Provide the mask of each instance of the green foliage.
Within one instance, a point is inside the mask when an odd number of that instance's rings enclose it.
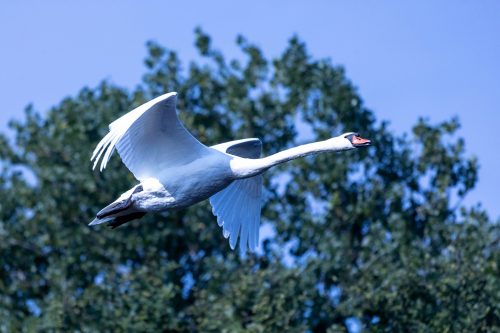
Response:
[[[459,203],[477,182],[477,160],[465,156],[463,140],[455,136],[459,126],[457,119],[435,125],[420,119],[410,136],[395,136],[385,122],[377,122],[341,69],[327,60],[312,59],[304,43],[294,36],[281,56],[269,61],[258,47],[239,36],[237,42],[244,56],[229,61],[212,46],[211,38],[198,28],[195,33],[200,58],[184,69],[176,53],[150,41],[142,83],[130,92],[105,82],[94,89],[85,88],[42,115],[28,106],[24,122],[13,122],[14,140],[0,135],[0,331],[165,332],[347,332],[349,319],[357,318],[365,331],[458,332],[483,332],[500,331],[499,226],[478,207],[466,209]],[[345,131],[358,131],[376,143],[368,149],[304,158],[266,173],[267,200],[263,210],[263,221],[275,229],[277,235],[265,242],[259,254],[242,257],[230,250],[206,202],[182,211],[151,215],[113,231],[86,226],[96,212],[136,182],[116,155],[104,173],[92,172],[89,155],[113,119],[151,98],[171,90],[179,91],[180,118],[201,141],[208,145],[245,137],[261,137],[266,155],[302,142],[300,127],[320,140]]]

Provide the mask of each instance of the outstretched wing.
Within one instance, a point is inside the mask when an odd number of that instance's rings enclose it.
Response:
[[[106,166],[112,153],[116,147],[123,162],[139,181],[149,177],[157,177],[159,172],[169,166],[188,163],[198,158],[202,155],[209,153],[209,149],[192,136],[184,127],[178,118],[175,106],[177,93],[172,92],[158,97],[140,106],[126,114],[109,125],[110,131],[99,143],[93,153],[91,159],[94,163],[94,169],[102,157],[100,168],[101,172]]]
[[[213,208],[212,213],[217,216],[218,225],[223,228],[223,234],[225,238],[229,237],[230,247],[234,250],[239,236],[240,240],[240,251],[244,252],[248,246],[251,251],[255,250],[259,242],[259,234],[262,188],[262,175],[234,181],[226,188],[211,197],[210,202]],[[210,147],[220,151],[237,156],[248,158],[256,158],[260,157],[262,144],[259,139],[244,139],[221,144]]]

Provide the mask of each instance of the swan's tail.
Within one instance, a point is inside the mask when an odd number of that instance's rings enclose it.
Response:
[[[109,222],[114,220],[114,217],[112,217],[104,218],[100,219],[96,217],[93,221],[89,223],[89,226],[92,226],[100,224]]]
[[[112,217],[108,217],[100,218],[96,217],[89,225],[90,226],[106,223],[111,229],[115,229],[121,225],[133,220],[138,219],[142,217],[147,213],[143,212],[134,212],[124,215],[116,216]]]
[[[98,212],[95,219],[88,224],[91,226],[106,223],[113,229],[119,226],[132,220],[137,219],[142,217],[147,213],[134,209],[132,199],[132,195],[143,190],[142,185],[139,185],[131,190],[125,193],[116,201],[107,206]],[[122,198],[125,196],[125,199]]]

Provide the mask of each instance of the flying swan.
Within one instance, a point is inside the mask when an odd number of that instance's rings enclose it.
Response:
[[[371,141],[360,137],[357,133],[351,132],[323,141],[302,145],[260,159],[262,142],[255,138],[232,141],[209,147],[200,142],[188,132],[177,117],[176,106],[177,92],[171,92],[158,97],[136,108],[113,122],[109,126],[109,132],[99,143],[91,156],[94,170],[101,158],[100,172],[106,167],[111,155],[116,148],[123,162],[140,183],[124,193],[115,201],[97,213],[96,217],[89,225],[105,223],[115,228],[127,222],[141,217],[148,213],[188,207],[196,203],[209,198],[213,213],[217,218],[218,225],[222,227],[224,237],[229,239],[230,248],[234,249],[239,236],[240,251],[246,251],[247,247],[252,251],[258,246],[262,188],[262,173],[273,166],[304,156],[322,152],[347,150],[370,145]]]

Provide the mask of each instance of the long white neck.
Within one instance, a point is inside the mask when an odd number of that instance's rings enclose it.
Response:
[[[340,137],[336,137],[327,140],[306,144],[291,148],[263,158],[257,159],[236,158],[231,161],[231,168],[237,178],[244,178],[254,176],[261,173],[274,166],[298,158],[323,152],[332,151],[339,151],[353,149],[352,145],[344,138]]]

